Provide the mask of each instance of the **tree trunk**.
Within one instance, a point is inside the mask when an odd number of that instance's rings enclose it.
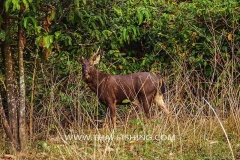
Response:
[[[23,53],[25,45],[25,39],[24,32],[20,24],[18,26],[18,39],[19,37],[18,44],[19,68],[19,108],[18,112],[19,122],[19,139],[21,151],[25,151],[26,150],[27,142],[26,123],[26,103],[25,105],[26,99],[25,100],[26,92],[25,87],[24,66]]]
[[[7,101],[9,116],[9,123],[12,133],[14,144],[18,144],[18,113],[17,92],[17,88],[14,70],[13,67],[13,62],[11,49],[9,43],[4,43],[4,48],[5,66],[5,71],[6,85]],[[19,150],[19,145],[15,146],[16,149]]]
[[[11,32],[9,25],[10,27],[10,21],[8,13],[6,13],[3,9],[2,13],[3,23],[1,24],[1,28],[5,31],[6,35],[5,41],[3,42],[2,43],[2,53],[4,58],[4,62],[5,68],[4,66],[6,89],[7,106],[8,112],[8,120],[10,128],[12,134],[12,138],[8,137],[11,141],[11,138],[14,145],[14,150],[19,150],[19,137],[18,118],[18,88],[15,73],[13,59],[10,42]],[[10,134],[7,135],[10,136]]]

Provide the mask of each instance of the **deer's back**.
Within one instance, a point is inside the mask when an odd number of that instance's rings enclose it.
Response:
[[[137,98],[139,94],[145,94],[149,96],[154,96],[156,93],[158,89],[159,81],[160,78],[148,72],[140,72],[131,74],[123,75],[108,75],[108,80],[106,81],[106,85],[103,85],[105,86],[101,88],[103,89],[102,95],[108,95],[104,97],[101,98],[104,99],[116,99],[118,104],[122,103],[122,101],[126,99],[133,100]]]

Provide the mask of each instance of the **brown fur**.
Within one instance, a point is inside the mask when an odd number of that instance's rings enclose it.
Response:
[[[96,93],[101,103],[107,106],[110,110],[110,114],[114,129],[116,126],[116,104],[122,104],[123,101],[127,99],[131,101],[137,99],[142,104],[147,118],[150,118],[149,109],[152,103],[153,102],[166,112],[168,114],[170,113],[165,105],[163,98],[163,94],[165,90],[163,81],[160,77],[156,76],[151,73],[147,72],[142,72],[134,73],[126,75],[112,75],[100,72],[94,67],[95,61],[93,61],[93,56],[88,60],[83,59],[78,62],[82,64],[82,69],[83,79],[88,85],[92,91]]]

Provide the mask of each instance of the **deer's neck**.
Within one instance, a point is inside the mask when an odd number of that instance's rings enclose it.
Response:
[[[88,75],[91,77],[87,78],[87,80],[86,81],[88,85],[92,91],[97,92],[98,88],[103,85],[107,78],[107,74],[100,72],[96,69],[95,69]]]

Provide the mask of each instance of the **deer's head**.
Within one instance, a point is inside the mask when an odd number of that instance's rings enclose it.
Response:
[[[79,58],[78,61],[82,66],[82,75],[87,79],[91,78],[90,76],[92,72],[95,68],[94,69],[94,65],[99,63],[100,59],[100,55],[96,55],[98,54],[98,51],[92,55],[89,59],[84,59],[83,56],[80,60]]]

